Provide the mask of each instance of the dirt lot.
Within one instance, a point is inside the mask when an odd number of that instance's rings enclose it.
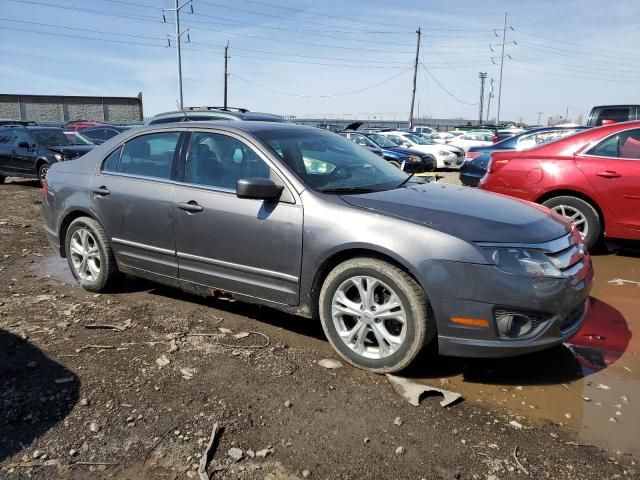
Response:
[[[631,333],[640,331],[638,285],[610,280],[639,281],[640,261],[633,253],[603,254],[595,260],[600,283],[594,289],[596,318],[578,335],[580,343],[522,359],[495,362],[430,358],[407,375],[432,385],[461,392],[466,400],[444,409],[436,396],[424,399],[416,408],[394,393],[386,378],[348,367],[328,371],[316,362],[335,357],[318,324],[265,308],[195,297],[135,279],[125,279],[114,294],[92,295],[73,284],[65,264],[46,242],[41,225],[40,190],[34,182],[16,181],[0,186],[0,478],[156,479],[197,478],[196,467],[215,421],[224,427],[208,470],[212,478],[267,479],[319,478],[326,479],[381,479],[638,478],[638,433],[638,343]],[[236,461],[228,455],[231,448],[242,449],[243,458]]]

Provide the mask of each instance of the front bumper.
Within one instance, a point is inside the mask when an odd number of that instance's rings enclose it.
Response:
[[[421,279],[431,303],[437,324],[439,353],[443,355],[465,357],[494,358],[515,356],[545,349],[564,343],[578,332],[588,312],[588,296],[592,286],[593,272],[590,257],[585,256],[580,270],[574,278],[560,278],[532,277],[507,273],[491,265],[468,264],[449,261],[425,261],[420,268]],[[545,320],[534,334],[518,339],[504,338],[500,336],[495,319],[495,310],[504,308],[544,315]],[[482,328],[455,324],[450,319],[455,317],[488,320],[488,328]]]
[[[464,160],[464,155],[456,155],[454,152],[449,155],[443,156],[438,156],[438,162],[441,162],[445,168],[460,168]]]

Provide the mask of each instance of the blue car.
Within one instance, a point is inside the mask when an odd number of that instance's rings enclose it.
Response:
[[[528,130],[488,146],[482,146],[470,147],[467,152],[464,163],[460,166],[460,179],[463,184],[469,186],[477,187],[480,181],[485,174],[492,152],[496,151],[513,150],[523,150],[551,142],[585,129],[590,127],[577,126],[575,127],[544,127]]]
[[[360,132],[347,131],[339,134],[385,158],[388,162],[409,173],[421,173],[434,171],[436,166],[436,161],[434,157],[428,154],[411,149],[399,146],[388,138],[373,132]]]

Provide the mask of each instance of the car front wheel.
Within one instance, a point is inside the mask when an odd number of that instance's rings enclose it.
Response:
[[[100,292],[106,290],[117,273],[117,266],[111,250],[110,244],[104,231],[94,219],[87,217],[79,217],[71,222],[67,231],[65,239],[65,249],[68,262],[72,274],[84,289],[93,292]]]
[[[555,212],[572,222],[575,227],[581,235],[587,247],[591,247],[595,245],[600,238],[602,231],[601,219],[598,213],[592,205],[585,201],[579,198],[571,196],[558,196],[545,201],[543,204]]]
[[[422,287],[408,274],[395,266],[381,260],[370,258],[356,258],[338,265],[327,277],[320,292],[319,303],[320,318],[325,334],[334,348],[345,360],[358,367],[379,373],[388,373],[400,371],[412,363],[436,335],[435,320]]]
[[[45,179],[48,172],[50,166],[46,163],[42,163],[38,168],[38,178],[41,184],[42,184]]]

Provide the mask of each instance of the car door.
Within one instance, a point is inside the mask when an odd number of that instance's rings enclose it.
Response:
[[[91,206],[111,240],[114,253],[119,262],[133,269],[167,277],[178,278],[178,272],[173,225],[173,199],[175,170],[182,134],[176,131],[165,131],[156,133],[142,134],[128,140],[110,153],[103,162],[99,172],[92,177],[90,190]]]
[[[174,207],[176,246],[181,279],[214,288],[290,305],[298,304],[302,248],[302,207],[278,171],[267,161],[267,157],[238,137],[229,134],[194,131],[191,135],[184,165],[183,181],[176,186],[174,197]],[[237,198],[236,193],[236,180],[253,177],[269,178],[285,188],[278,202]]]
[[[35,160],[36,154],[34,146],[34,141],[25,129],[15,129],[14,132],[11,147],[8,153],[7,163],[12,172],[19,174],[35,174]]]
[[[576,156],[576,162],[594,188],[607,204],[617,221],[624,227],[640,230],[640,129],[636,128],[617,133],[603,140],[582,154]]]
[[[12,138],[13,138],[11,129],[0,129],[0,172],[7,173],[11,171],[10,164],[9,166],[10,153],[13,148]]]

